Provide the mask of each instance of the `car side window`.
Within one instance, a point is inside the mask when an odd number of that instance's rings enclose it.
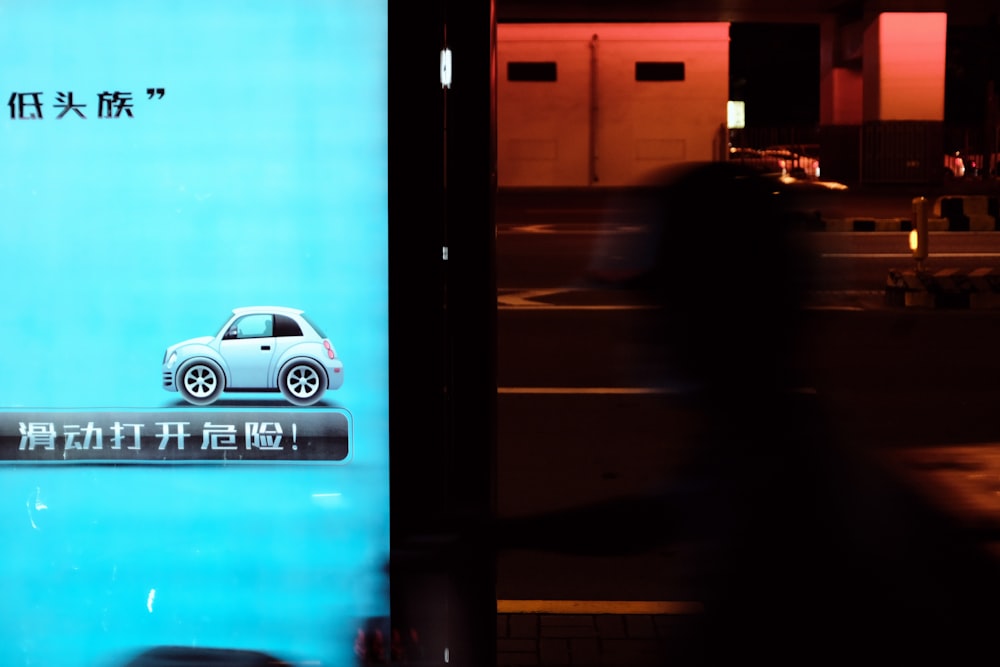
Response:
[[[230,326],[229,330],[226,332],[225,339],[239,339],[269,337],[273,336],[273,316],[269,314],[251,314],[240,318]]]
[[[303,333],[298,323],[288,316],[277,314],[274,319],[274,336],[281,337],[302,336]]]

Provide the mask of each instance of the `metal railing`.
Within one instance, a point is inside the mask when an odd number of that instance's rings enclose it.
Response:
[[[752,156],[750,149],[785,148],[795,154],[820,161],[823,176],[853,182],[892,183],[932,183],[956,179],[991,178],[997,176],[1000,157],[1000,134],[985,124],[973,125],[917,121],[888,121],[849,126],[794,125],[750,127],[729,131],[730,147],[739,149],[732,154],[748,161]],[[761,157],[761,164],[767,164],[767,157]]]

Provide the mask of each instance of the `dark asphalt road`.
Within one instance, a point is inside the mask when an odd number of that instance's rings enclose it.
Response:
[[[913,198],[924,197],[932,200],[940,196],[984,194],[994,196],[1000,195],[1000,181],[988,180],[969,180],[937,185],[891,184],[870,184],[849,186],[844,189],[832,189],[806,184],[799,190],[794,190],[800,206],[805,210],[815,210],[830,218],[865,217],[879,218],[908,217],[912,214]],[[596,188],[504,188],[498,193],[497,204],[498,220],[518,219],[522,221],[543,219],[547,222],[559,222],[563,209],[587,210],[598,212],[622,197],[623,189]]]
[[[820,508],[809,494],[828,484],[825,497],[847,511],[849,532],[839,533],[812,514],[801,523],[787,524],[765,514],[751,514],[763,531],[784,527],[750,541],[768,550],[739,564],[758,569],[761,579],[732,601],[746,623],[725,627],[743,643],[725,655],[831,664],[866,645],[881,659],[919,664],[963,664],[989,646],[990,625],[1000,617],[994,598],[1000,587],[993,551],[1000,519],[994,480],[1000,471],[1000,429],[994,421],[1000,355],[993,353],[1000,336],[1000,314],[988,312],[815,311],[802,338],[807,404],[822,405],[822,420],[804,423],[819,452],[838,453],[811,474],[776,475],[767,465],[770,439],[780,438],[782,420],[771,420],[772,430],[746,437],[764,457],[752,457],[738,486],[754,489],[757,476],[802,495],[776,494],[781,513]],[[621,320],[607,314],[513,309],[500,312],[500,516],[547,508],[548,514],[519,527],[536,544],[501,550],[498,596],[526,602],[538,598],[682,601],[697,597],[698,575],[706,567],[696,547],[663,539],[653,505],[620,501],[632,489],[654,490],[683,448],[650,450],[657,431],[670,434],[665,443],[692,442],[702,424],[682,397],[666,395],[585,396],[504,394],[504,386],[615,385],[632,372],[648,380],[651,374],[641,355],[618,354],[613,375],[587,374],[588,350],[621,350]],[[710,642],[700,613],[509,613],[498,614],[498,664],[696,664]],[[517,193],[502,193],[498,219],[557,223],[598,215],[604,193]],[[908,215],[912,196],[934,196],[903,187],[823,195],[825,210],[876,217]],[[782,569],[783,558],[818,538],[830,551],[801,555],[817,570],[800,571],[803,596],[775,583],[802,568]],[[631,553],[600,553],[602,534],[633,548]],[[642,538],[629,530],[638,521]],[[821,442],[840,444],[827,452]]]

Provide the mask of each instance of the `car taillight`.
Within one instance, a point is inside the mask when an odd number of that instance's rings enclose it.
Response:
[[[327,339],[323,339],[323,344],[325,348],[330,359],[334,359],[336,356],[331,344]]]

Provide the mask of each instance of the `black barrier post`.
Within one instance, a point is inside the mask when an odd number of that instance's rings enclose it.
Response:
[[[391,623],[405,636],[412,630],[420,637],[420,663],[467,667],[496,664],[495,562],[491,532],[494,504],[494,465],[496,430],[496,291],[494,271],[495,131],[494,94],[494,0],[441,0],[437,5],[389,0],[389,187],[390,331]],[[445,48],[451,52],[450,83],[441,79]]]
[[[925,261],[928,255],[928,229],[929,201],[924,197],[917,197],[912,200],[913,225],[909,235],[909,243],[912,254],[916,262],[918,271],[923,271]]]

